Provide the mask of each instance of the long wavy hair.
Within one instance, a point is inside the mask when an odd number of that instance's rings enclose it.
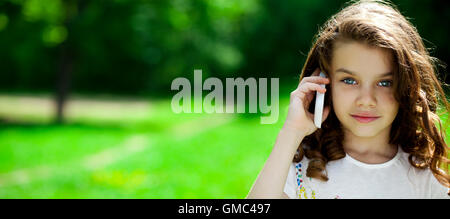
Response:
[[[450,187],[448,148],[444,139],[448,123],[443,128],[437,111],[449,112],[449,105],[442,87],[446,86],[445,82],[440,83],[437,77],[438,67],[445,67],[445,64],[430,55],[416,29],[398,10],[393,4],[387,1],[368,1],[352,1],[338,13],[330,18],[320,29],[309,52],[300,76],[300,81],[305,77],[309,76],[318,68],[326,72],[331,72],[330,64],[332,57],[333,46],[336,41],[353,41],[389,50],[393,54],[394,62],[394,77],[393,88],[395,92],[394,96],[399,105],[398,113],[391,126],[389,144],[398,145],[409,155],[409,162],[413,167],[421,169],[429,168],[440,183],[448,188]],[[294,156],[293,162],[300,162],[305,155],[310,160],[306,175],[326,182],[328,179],[325,167],[327,162],[340,159],[346,156],[343,146],[343,131],[332,107],[330,107],[330,112],[322,127],[310,135],[306,136],[298,148],[298,154]],[[332,106],[331,92],[327,92],[325,96],[325,104]],[[313,112],[313,103],[308,111]],[[331,90],[327,84],[327,91]]]

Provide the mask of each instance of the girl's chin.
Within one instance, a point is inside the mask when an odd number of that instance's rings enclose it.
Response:
[[[377,135],[380,131],[380,130],[374,127],[368,127],[354,126],[350,127],[352,128],[348,128],[346,129],[350,132],[355,136],[362,137],[372,137]]]

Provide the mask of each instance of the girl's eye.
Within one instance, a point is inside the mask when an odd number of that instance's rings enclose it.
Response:
[[[391,87],[392,85],[392,81],[390,80],[383,80],[385,81],[381,81],[379,82],[380,86],[385,87]]]
[[[356,83],[356,81],[350,78],[346,78],[340,81],[344,83],[346,84],[351,85],[357,84]]]
[[[392,80],[383,80],[378,83],[379,86],[384,87],[391,87],[392,85]],[[342,82],[349,85],[355,85],[356,83],[356,81],[354,79],[350,78],[346,78],[340,81]]]

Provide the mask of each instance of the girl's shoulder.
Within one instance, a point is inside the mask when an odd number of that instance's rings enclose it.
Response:
[[[441,184],[434,175],[430,168],[426,168],[422,169],[414,167],[409,161],[410,154],[405,152],[400,148],[398,153],[401,153],[400,157],[400,161],[405,168],[407,172],[406,172],[408,179],[412,185],[417,191],[421,197],[428,198],[450,198],[448,194],[450,192],[450,188],[448,188]]]

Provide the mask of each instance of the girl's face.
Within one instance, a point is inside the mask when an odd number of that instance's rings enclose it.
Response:
[[[397,114],[399,106],[398,102],[394,99],[393,81],[392,54],[386,50],[376,47],[372,47],[356,42],[336,42],[335,46],[333,50],[330,75],[332,92],[333,108],[337,117],[341,123],[345,131],[350,131],[353,135],[361,137],[370,137],[378,135],[380,132],[385,131],[389,132],[391,125]]]

